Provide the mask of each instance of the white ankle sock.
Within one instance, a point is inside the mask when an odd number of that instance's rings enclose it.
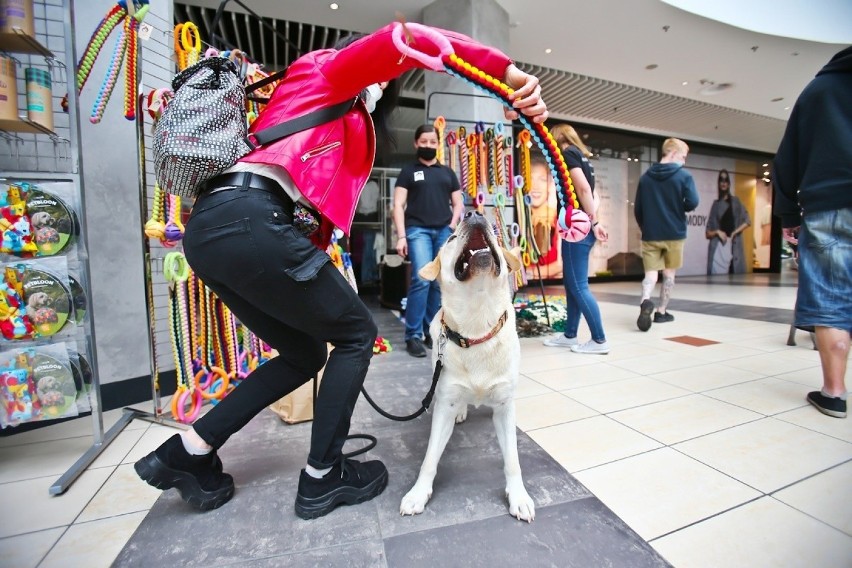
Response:
[[[185,432],[181,432],[180,434],[183,445],[185,450],[191,455],[205,455],[209,454],[212,450],[212,448],[201,448],[194,445],[188,441],[187,436]]]
[[[305,469],[306,473],[312,477],[316,479],[320,479],[330,472],[332,468],[331,467],[323,469],[318,469],[308,464]]]

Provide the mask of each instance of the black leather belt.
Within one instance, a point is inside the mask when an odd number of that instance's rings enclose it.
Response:
[[[279,183],[272,179],[261,175],[250,172],[233,172],[218,175],[204,183],[201,188],[201,194],[205,194],[219,190],[250,188],[258,189],[279,195],[288,201],[292,201]]]

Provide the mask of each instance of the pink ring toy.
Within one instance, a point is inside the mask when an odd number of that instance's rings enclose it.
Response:
[[[435,71],[444,71],[445,67],[443,61],[443,57],[450,55],[453,51],[452,45],[448,39],[433,29],[416,23],[407,23],[403,25],[401,22],[395,22],[393,28],[391,36],[394,44],[401,53],[418,61],[428,68]],[[410,47],[404,37],[406,27],[410,30],[415,30],[420,34],[433,43],[438,50],[438,54],[434,55],[429,55],[421,51],[418,51]]]
[[[559,214],[557,225],[558,233],[561,238],[569,242],[577,242],[585,238],[591,230],[591,222],[587,214],[583,211],[579,209],[572,209],[571,226],[567,228],[565,217],[565,209],[562,209]]]

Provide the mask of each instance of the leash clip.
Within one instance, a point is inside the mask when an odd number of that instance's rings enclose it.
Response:
[[[446,326],[442,325],[438,340],[438,361],[443,361],[443,357],[448,338],[446,331]]]

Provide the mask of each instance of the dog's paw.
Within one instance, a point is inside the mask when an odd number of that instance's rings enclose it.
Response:
[[[468,407],[466,404],[461,407],[456,416],[455,421],[458,424],[463,423],[467,417]]]
[[[509,503],[509,510],[510,514],[519,520],[530,522],[534,521],[535,513],[535,506],[533,501],[524,488],[519,489],[521,490],[507,491],[507,496]]]
[[[427,503],[431,496],[431,490],[422,490],[415,485],[403,498],[400,505],[400,515],[413,515],[422,513]]]

